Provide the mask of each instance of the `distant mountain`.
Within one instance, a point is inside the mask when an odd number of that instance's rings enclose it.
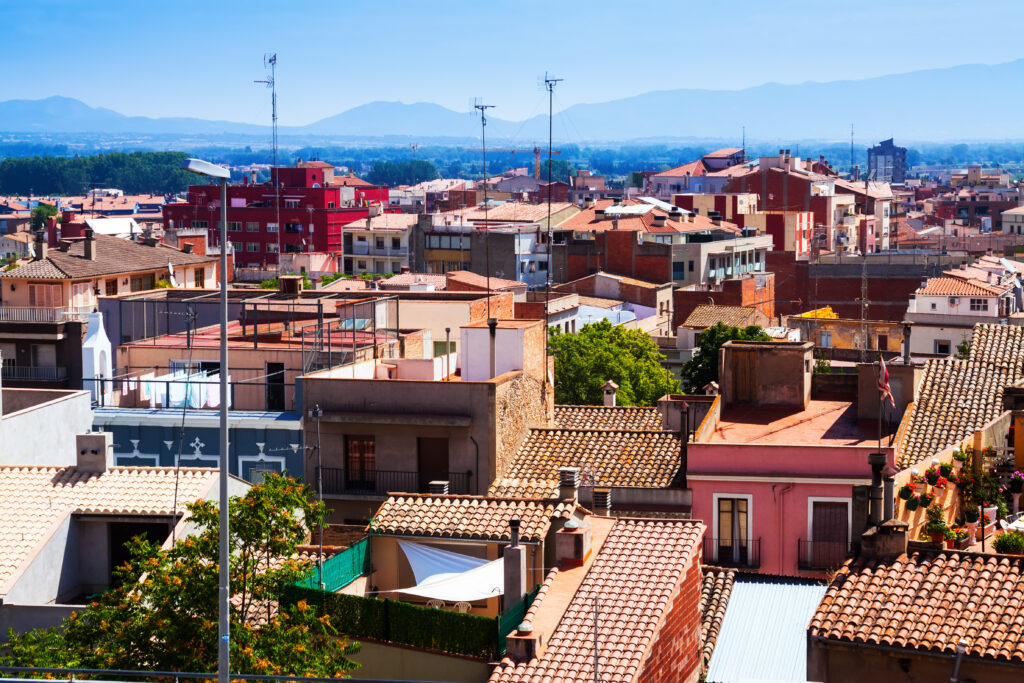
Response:
[[[555,137],[572,142],[623,141],[647,138],[739,138],[741,126],[746,126],[748,140],[845,139],[852,122],[858,140],[895,137],[902,141],[1024,139],[1024,93],[1014,86],[1024,80],[1024,59],[997,65],[968,65],[906,73],[861,80],[783,85],[775,83],[739,90],[663,90],[601,103],[575,105],[555,115]],[[91,107],[73,98],[53,97],[40,100],[12,100],[0,103],[0,130],[9,132],[216,135],[265,135],[269,126],[186,118],[128,117],[108,109]],[[371,102],[305,126],[281,126],[280,135],[383,138],[399,137],[472,139],[479,135],[479,118],[469,113],[459,113],[432,103]],[[547,139],[547,118],[540,115],[519,123],[488,116],[488,140],[514,139],[518,142]]]

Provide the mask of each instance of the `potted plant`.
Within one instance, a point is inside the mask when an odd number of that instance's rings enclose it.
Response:
[[[965,522],[969,524],[977,524],[979,517],[979,511],[977,507],[973,506],[968,506],[963,509],[964,514]]]
[[[949,478],[953,474],[954,470],[953,465],[949,463],[941,463],[939,466],[939,472],[941,477]]]
[[[998,535],[992,542],[993,549],[998,553],[1013,554],[1017,555],[1024,554],[1024,533],[1015,530],[1011,530]]]
[[[939,470],[937,466],[932,466],[927,469],[924,476],[929,485],[935,486],[940,476]]]
[[[917,494],[913,494],[906,500],[905,507],[907,511],[913,511],[917,509],[920,503],[920,500]]]
[[[951,530],[947,536],[947,546],[955,549],[962,550],[970,547],[972,538],[970,533],[964,528],[959,527]]]
[[[933,543],[942,543],[946,537],[946,533],[949,528],[944,519],[943,511],[941,506],[928,506],[926,513],[928,521],[925,527]]]
[[[918,496],[920,507],[926,508],[930,506],[935,500],[935,496],[931,494],[927,493],[922,493]]]
[[[898,494],[900,498],[905,501],[909,499],[914,493],[914,488],[910,484],[906,484],[901,486]]]
[[[1024,491],[1024,472],[1018,471],[1014,471],[1010,478],[1009,485],[1009,489],[1011,493],[1016,493],[1018,494]]]

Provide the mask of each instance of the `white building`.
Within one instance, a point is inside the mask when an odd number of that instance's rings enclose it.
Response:
[[[956,276],[953,272],[931,278],[916,291],[909,303],[906,317],[911,324],[911,354],[933,354],[943,356],[955,354],[958,345],[965,340],[970,341],[975,323],[997,323],[1005,320],[1017,310],[1013,281],[1017,276],[1012,274],[1008,278],[996,278],[996,284],[973,278]]]

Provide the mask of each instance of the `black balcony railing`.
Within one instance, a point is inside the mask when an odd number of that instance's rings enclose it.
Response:
[[[802,570],[817,571],[825,571],[838,569],[850,555],[851,545],[846,541],[808,541],[800,539],[798,543],[798,568]]]
[[[325,495],[337,495],[341,494],[354,495],[383,496],[390,492],[426,493],[429,481],[440,480],[449,481],[449,494],[469,494],[470,472],[451,472],[435,473],[428,478],[417,471],[354,470],[350,471],[343,468],[322,467],[323,489]]]
[[[3,380],[12,381],[61,382],[67,380],[67,368],[63,366],[40,367],[30,366],[20,366],[4,364],[0,373]]]
[[[760,538],[743,541],[736,539],[719,539],[705,536],[703,550],[704,563],[717,566],[755,569],[760,567]]]

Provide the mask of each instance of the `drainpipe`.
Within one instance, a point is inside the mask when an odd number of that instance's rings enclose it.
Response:
[[[445,381],[449,381],[450,369],[450,336],[451,328],[446,326],[445,330],[446,336],[445,359]]]
[[[477,467],[477,474],[476,472],[478,486],[480,479],[480,451],[478,443],[472,435],[468,436],[474,446],[475,450],[475,459]]]
[[[967,647],[967,642],[965,639],[961,639],[958,643],[956,650],[956,654],[954,666],[950,679],[950,683],[959,683],[959,673],[963,658],[965,656]]]

